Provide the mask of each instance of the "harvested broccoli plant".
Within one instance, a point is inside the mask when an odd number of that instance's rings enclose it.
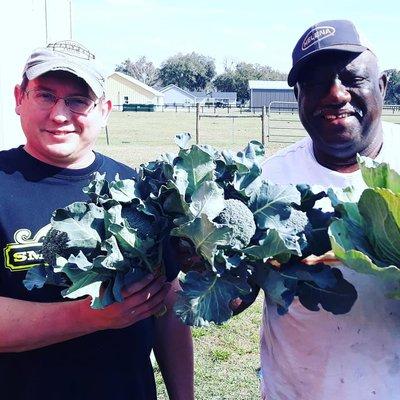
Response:
[[[66,287],[62,292],[64,296],[74,298],[89,294],[93,299],[92,307],[104,307],[116,301],[122,301],[121,287],[160,267],[172,280],[180,270],[181,289],[174,311],[186,325],[200,326],[212,323],[220,324],[232,317],[231,302],[250,295],[255,287],[261,288],[270,301],[276,304],[278,313],[285,314],[295,297],[307,308],[316,311],[321,307],[335,314],[345,313],[349,311],[357,297],[354,287],[344,279],[340,271],[323,264],[308,266],[299,261],[308,254],[320,255],[331,249],[327,229],[332,215],[321,212],[317,205],[319,200],[327,195],[323,192],[314,193],[308,185],[288,186],[276,185],[261,178],[261,163],[264,157],[263,145],[253,140],[244,150],[237,153],[221,151],[206,145],[190,145],[190,134],[180,134],[175,139],[180,149],[177,155],[165,154],[158,159],[141,166],[131,179],[108,182],[98,174],[85,190],[89,197],[87,202],[76,203],[54,212],[51,223],[52,229],[46,239],[52,246],[46,245],[46,264],[28,271],[25,283],[28,288],[40,287],[45,283],[60,283],[60,274]]]

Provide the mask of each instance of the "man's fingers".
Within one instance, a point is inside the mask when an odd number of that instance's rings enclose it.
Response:
[[[155,283],[156,282],[162,282],[163,278],[165,282],[165,277],[161,276],[160,275],[157,279],[154,274],[148,274],[141,280],[123,288],[121,292],[122,294],[125,298],[130,296],[141,291],[145,288]]]
[[[305,264],[310,266],[315,265],[319,263],[336,263],[340,262],[335,256],[333,252],[334,251],[329,251],[324,254],[320,256],[311,255],[301,260],[301,262]]]
[[[161,311],[164,309],[164,300],[170,289],[171,285],[170,283],[166,283],[162,288],[162,289],[153,295],[149,297],[147,301],[140,303],[130,308],[130,314],[134,315],[137,318],[144,318],[143,314],[144,315],[149,316]]]
[[[149,307],[153,306],[153,304],[161,300],[164,300],[170,289],[171,283],[160,280],[161,281],[147,286],[140,291],[135,293],[124,300],[128,307],[133,309],[143,304]]]

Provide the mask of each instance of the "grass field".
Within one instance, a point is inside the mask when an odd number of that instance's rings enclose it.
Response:
[[[259,349],[258,344],[262,310],[262,299],[260,295],[258,299],[250,308],[221,327],[195,328],[193,333],[195,352],[195,384],[196,400],[255,400],[259,398],[259,386],[257,374],[259,366]],[[105,132],[102,133],[97,145],[97,150],[116,159],[133,166],[156,158],[159,154],[167,152],[176,152],[177,148],[173,141],[175,133],[188,132],[195,135],[195,112],[168,112],[140,113],[129,113],[116,112],[112,113],[108,126],[110,144],[107,145]],[[206,143],[221,148],[240,149],[251,139],[261,140],[261,120],[257,118],[235,119],[233,123],[231,118],[201,118],[200,123],[200,143]],[[277,114],[268,121],[271,135],[271,142],[266,142],[266,154],[270,155],[293,139],[290,135],[294,132],[296,136],[304,134],[299,124],[297,116]],[[160,372],[155,368],[159,400],[168,400]],[[383,116],[385,120],[400,123],[400,114]]]

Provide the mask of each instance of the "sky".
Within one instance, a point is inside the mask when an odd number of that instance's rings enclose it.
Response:
[[[330,19],[350,19],[368,41],[379,58],[382,69],[396,68],[400,70],[400,7],[397,0],[377,1],[366,0],[362,1],[340,0],[330,2],[310,0],[299,1],[289,0],[280,1],[258,0],[237,1],[233,0],[200,0],[196,1],[180,0],[72,0],[72,38],[80,42],[90,49],[110,72],[125,59],[136,60],[143,55],[157,67],[169,57],[179,53],[187,53],[194,52],[214,58],[218,74],[224,71],[224,65],[231,65],[241,61],[266,65],[285,73],[290,70],[292,49],[300,36],[308,27],[317,22]]]

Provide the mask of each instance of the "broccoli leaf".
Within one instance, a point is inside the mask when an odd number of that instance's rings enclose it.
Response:
[[[300,204],[300,194],[296,188],[296,187],[290,185],[286,186],[278,185],[268,182],[263,182],[258,192],[253,193],[249,201],[249,207],[253,212],[257,226],[262,229],[272,228],[276,228],[276,221],[277,217],[282,220],[289,218],[291,211],[291,204],[293,203]]]
[[[136,189],[137,185],[135,181],[131,179],[127,179],[121,180],[119,179],[118,174],[115,180],[109,184],[109,189],[111,198],[121,203],[128,203],[137,198],[138,193]]]
[[[337,258],[351,268],[358,272],[376,276],[385,283],[386,295],[396,298],[400,298],[400,254],[399,250],[400,242],[400,175],[385,163],[380,164],[373,160],[363,157],[358,157],[359,165],[364,179],[369,188],[365,189],[358,199],[350,189],[342,192],[330,190],[328,193],[337,214],[340,218],[333,221],[328,229],[332,248]]]
[[[221,324],[229,319],[233,313],[229,306],[231,300],[250,293],[251,289],[249,285],[242,279],[233,277],[228,274],[218,277],[209,271],[205,273],[201,274],[195,271],[190,271],[181,281],[182,291],[178,292],[178,298],[175,304],[174,309],[176,313],[185,324],[193,326],[203,326],[213,322],[217,324]]]
[[[57,230],[67,232],[69,241],[68,246],[75,248],[93,250],[100,246],[102,239],[105,235],[104,228],[104,209],[92,203],[76,202],[65,208],[56,210],[52,219],[52,227]]]
[[[379,163],[367,157],[362,156],[358,156],[358,160],[359,166],[361,170],[363,178],[366,184],[371,188],[385,188],[390,190],[396,193],[400,192],[400,176],[395,170],[391,169],[388,164],[383,162]]]
[[[319,264],[312,266],[305,265],[299,262],[292,261],[276,269],[267,265],[262,268],[258,268],[253,276],[254,280],[266,293],[269,299],[277,305],[278,313],[283,314],[287,312],[290,305],[296,296],[302,305],[306,308],[312,311],[317,311],[320,309],[319,305],[324,309],[335,314],[340,314],[347,313],[353,305],[357,297],[357,293],[353,285],[346,281],[339,270],[323,264]]]
[[[325,310],[335,314],[344,314],[349,312],[357,298],[357,293],[353,285],[346,281],[343,277],[341,272],[336,268],[331,268],[324,264],[318,264],[311,266],[305,265],[299,262],[292,262],[283,268],[281,272],[286,281],[290,280],[293,285],[296,279],[296,285],[295,294],[303,306],[312,311],[318,311],[320,306]]]
[[[222,226],[211,221],[210,221],[206,215],[202,214],[200,218],[197,218],[179,227],[175,228],[171,231],[171,235],[189,238],[193,243],[197,252],[203,257],[212,265],[213,263],[214,256],[218,246],[227,246],[231,242],[232,236],[232,229],[226,226]]]
[[[212,157],[204,150],[197,146],[192,146],[191,150],[181,150],[174,166],[174,173],[177,174],[182,170],[186,172],[188,181],[187,194],[192,195],[204,181],[211,180],[211,182],[214,178],[215,164]]]
[[[224,193],[222,188],[218,186],[215,182],[210,182],[208,181],[201,184],[198,188],[193,194],[191,199],[191,203],[189,207],[194,219],[203,214],[207,215],[210,220],[212,220],[219,215],[224,208]]]
[[[258,260],[267,261],[268,259],[275,258],[279,255],[281,259],[286,253],[286,257],[285,261],[288,261],[290,257],[292,252],[288,248],[285,243],[278,231],[274,229],[269,229],[259,241],[259,244],[247,247],[247,248],[241,251],[249,257]]]

